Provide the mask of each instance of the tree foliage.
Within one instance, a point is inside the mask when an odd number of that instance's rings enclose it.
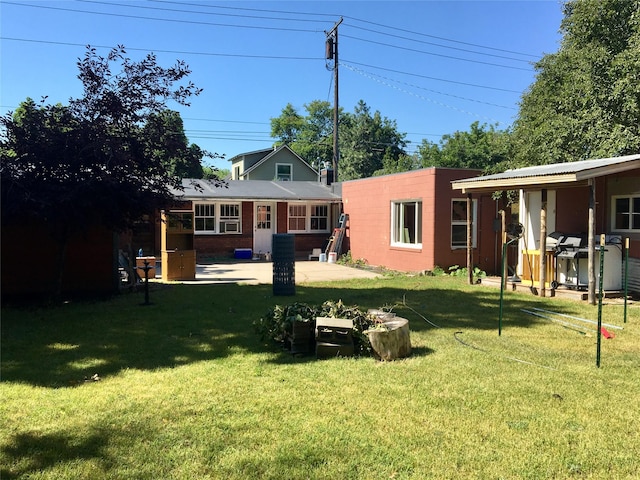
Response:
[[[353,113],[346,113],[340,109],[339,114],[339,145],[340,155],[338,171],[340,180],[370,177],[383,169],[386,161],[388,168],[393,168],[403,154],[406,146],[405,134],[398,133],[396,123],[384,117],[377,111],[372,113],[364,101],[360,100]],[[314,167],[324,164],[331,165],[333,158],[333,110],[329,102],[315,100],[305,106],[306,116],[300,115],[292,105],[288,104],[282,111],[280,116],[271,119],[271,136],[276,138],[278,144],[287,144],[306,161]]]
[[[469,131],[457,131],[452,134],[445,134],[438,143],[430,142],[424,139],[418,149],[418,155],[421,168],[436,166],[440,167],[477,169],[482,170],[486,173],[491,173],[501,170],[511,157],[510,131],[500,131],[493,125],[479,124],[479,122],[473,122],[470,127]]]
[[[203,178],[203,171],[202,160],[205,155],[212,157],[216,154],[208,154],[197,145],[189,143],[185,133],[182,118],[178,112],[170,110],[164,110],[158,113],[152,113],[145,123],[141,133],[145,148],[145,155],[150,157],[152,162],[162,164],[169,174],[181,178]]]
[[[175,189],[181,189],[181,180],[173,154],[182,150],[193,163],[202,152],[194,147],[188,147],[181,136],[166,136],[165,126],[179,127],[180,120],[173,114],[165,111],[167,102],[172,101],[185,105],[200,92],[192,83],[181,84],[191,71],[182,61],[169,68],[159,67],[153,54],[138,62],[128,60],[124,46],[110,51],[106,57],[99,56],[94,49],[88,48],[84,58],[78,60],[79,78],[83,82],[84,96],[70,100],[69,106],[39,104],[28,98],[16,111],[0,118],[0,175],[3,225],[30,219],[49,229],[61,245],[60,252],[64,256],[66,242],[72,233],[99,226],[115,230],[124,230],[143,215],[172,202]],[[172,142],[178,142],[166,156],[158,151]],[[111,69],[118,66],[120,70],[115,74]]]
[[[519,115],[514,127],[514,136],[518,165],[555,163],[621,155],[640,151],[640,42],[640,3],[636,0],[570,0],[564,6],[564,18],[561,25],[563,37],[559,52],[546,55],[535,65],[537,72],[536,80],[522,98]]]
[[[333,122],[333,110],[329,102],[316,100],[304,105],[306,116],[301,115],[290,103],[283,109],[280,116],[271,118],[271,136],[277,139],[276,145],[286,144],[312,166],[317,167],[324,164],[331,165],[333,154],[332,142]]]
[[[346,113],[340,125],[339,134],[340,153],[339,180],[347,180],[370,177],[383,169],[386,161],[388,168],[405,155],[406,142],[405,138],[406,134],[398,132],[396,122],[385,117],[378,111],[372,113],[370,107],[361,99],[354,109],[354,113]]]

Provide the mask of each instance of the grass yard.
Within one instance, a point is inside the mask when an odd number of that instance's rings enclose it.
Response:
[[[531,295],[509,292],[505,297],[502,336],[497,336],[499,289],[466,285],[461,277],[399,277],[298,285],[296,297],[272,297],[272,286],[194,285],[153,286],[150,305],[143,306],[143,291],[102,302],[69,303],[52,309],[2,307],[0,410],[0,478],[50,479],[489,479],[640,478],[640,305],[630,305],[624,330],[610,329],[616,338],[602,340],[601,368],[595,367],[596,337],[523,312],[536,307],[596,321],[598,308],[569,300],[540,299]],[[302,302],[313,304],[340,299],[365,310],[398,304],[393,311],[410,320],[413,355],[408,359],[384,363],[371,358],[318,360],[313,357],[295,357],[275,345],[262,343],[251,325],[275,305]],[[604,304],[602,322],[623,327],[623,305]]]

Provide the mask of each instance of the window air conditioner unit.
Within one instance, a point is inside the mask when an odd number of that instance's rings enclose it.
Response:
[[[239,232],[239,221],[222,221],[220,224],[220,233],[226,233]]]

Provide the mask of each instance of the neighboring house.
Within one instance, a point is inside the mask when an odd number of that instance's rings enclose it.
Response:
[[[590,302],[595,300],[595,279],[598,274],[600,235],[606,234],[607,251],[604,263],[608,270],[602,278],[616,287],[622,285],[625,242],[629,242],[628,289],[640,293],[640,154],[619,157],[528,167],[488,176],[460,179],[452,183],[453,189],[473,196],[499,190],[520,190],[519,221],[524,226],[524,234],[519,243],[518,274],[539,284],[541,295],[561,282],[576,288],[588,288]],[[581,243],[577,248],[570,248],[571,239]],[[558,241],[565,253],[558,255]]]
[[[326,244],[341,213],[341,196],[337,186],[328,186],[315,181],[230,180],[227,187],[216,187],[205,180],[184,179],[184,192],[177,193],[181,210],[188,209],[194,212],[195,233],[194,246],[198,257],[233,257],[236,249],[250,249],[254,255],[272,253],[272,234],[281,233],[295,234],[295,253],[300,257],[307,256],[315,248],[321,248]],[[160,245],[156,242],[156,252],[160,252]]]
[[[260,150],[237,155],[230,159],[231,165],[231,180],[258,180],[281,181],[318,181],[319,173],[285,144],[276,148]]]
[[[451,191],[451,181],[481,173],[477,170],[440,168],[428,168],[401,173],[344,182],[342,186],[343,212],[349,216],[347,234],[349,248],[354,259],[365,259],[369,264],[401,271],[413,271],[432,270],[436,267],[447,268],[454,265],[467,266],[467,197]],[[493,229],[497,212],[496,203],[489,194],[474,199],[472,203],[472,219],[473,264],[492,274],[498,268],[496,252],[500,233]]]

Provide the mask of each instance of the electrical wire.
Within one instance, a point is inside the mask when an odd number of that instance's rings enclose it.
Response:
[[[516,362],[538,367],[549,370],[556,371],[558,369],[544,365],[543,365],[513,357],[496,354],[472,344],[471,344],[460,339],[459,335],[461,335],[465,332],[460,331],[454,332],[454,338],[460,343],[465,346],[497,357]]]
[[[341,38],[349,38],[353,40],[363,41],[368,43],[399,49],[406,51],[444,58],[490,66],[531,72],[531,68],[518,67],[475,60],[458,57],[419,50],[407,47],[402,47],[389,44],[372,40],[367,40],[341,33]]]

